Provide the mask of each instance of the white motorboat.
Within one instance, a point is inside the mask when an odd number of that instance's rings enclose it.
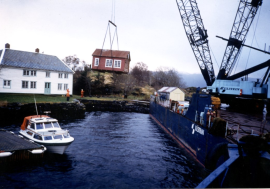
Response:
[[[47,147],[47,151],[53,153],[59,154],[63,154],[64,152],[67,148],[74,140],[74,138],[70,136],[68,130],[63,130],[60,126],[57,119],[52,118],[46,115],[32,115],[34,116],[29,116],[25,117],[19,133],[25,137],[41,145],[43,145]]]

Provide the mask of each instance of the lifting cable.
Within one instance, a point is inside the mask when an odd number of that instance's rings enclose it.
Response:
[[[115,0],[112,0],[112,7],[111,20],[108,21],[107,29],[105,35],[102,47],[100,54],[100,58],[101,57],[103,50],[106,39],[107,33],[109,29],[110,46],[111,53],[111,57],[113,60],[112,49],[112,48],[115,37],[116,35],[117,41],[117,46],[119,51],[118,35],[117,32],[117,27],[115,23]],[[111,34],[111,30],[110,25],[112,25],[116,28],[115,29],[113,36]],[[111,65],[113,69],[113,62],[111,62],[112,65]],[[106,65],[106,62],[105,63]]]
[[[207,45],[209,46],[211,53],[212,51],[212,54],[219,69],[219,65],[216,59],[213,51],[210,46],[210,44]]]
[[[251,44],[251,46],[252,46],[254,38],[255,38],[255,35],[257,27],[259,20],[261,9],[260,7],[259,12],[259,14],[257,20],[257,21],[254,32],[253,37]],[[250,54],[251,50],[250,48],[247,61],[245,69],[246,70],[249,59]]]

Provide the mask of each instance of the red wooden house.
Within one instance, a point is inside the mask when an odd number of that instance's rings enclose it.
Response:
[[[110,71],[116,72],[129,73],[129,68],[131,59],[130,56],[130,52],[128,51],[108,50],[100,49],[96,49],[92,55],[93,57],[92,64],[92,68],[93,70]]]

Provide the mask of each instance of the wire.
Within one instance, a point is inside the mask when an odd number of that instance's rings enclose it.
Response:
[[[254,38],[255,38],[255,35],[257,27],[259,20],[261,9],[260,7],[259,9],[259,14],[257,20],[256,26],[254,31],[253,38],[251,43],[251,47],[252,46]],[[249,53],[246,65],[245,70],[246,70],[249,59],[250,54],[251,50],[250,48]]]
[[[214,53],[211,48],[210,45],[211,44],[208,44],[211,52],[212,52],[212,54],[214,57],[216,63],[219,69],[219,65],[215,57]]]

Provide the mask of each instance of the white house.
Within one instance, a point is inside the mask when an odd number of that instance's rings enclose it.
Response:
[[[171,100],[178,101],[184,101],[185,99],[185,94],[182,90],[177,87],[162,87],[162,88],[158,90],[159,95],[162,96],[166,96],[168,101],[170,98]]]
[[[39,53],[39,48],[34,52],[29,52],[10,49],[10,45],[6,44],[4,49],[0,51],[0,93],[19,93],[42,94],[60,94],[58,95],[66,94],[66,90],[69,88],[71,94],[73,94],[73,77],[74,71],[72,70],[63,62],[56,56]]]

